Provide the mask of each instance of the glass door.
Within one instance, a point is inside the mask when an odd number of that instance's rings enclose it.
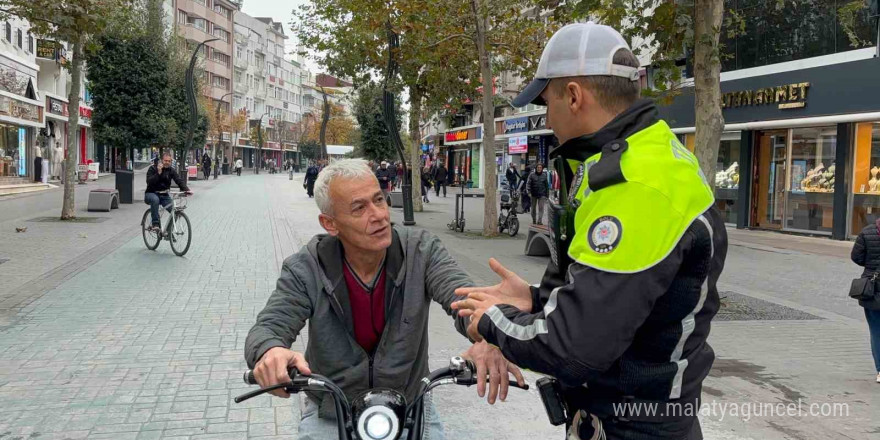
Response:
[[[754,176],[754,183],[756,190],[753,202],[753,223],[756,227],[770,229],[782,229],[784,225],[784,218],[786,214],[786,190],[788,162],[788,130],[768,131],[759,133],[756,148]]]

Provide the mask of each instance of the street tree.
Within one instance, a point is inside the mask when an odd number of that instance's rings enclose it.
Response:
[[[321,146],[317,140],[309,139],[299,144],[300,153],[302,157],[308,160],[313,160],[318,159],[321,153]]]
[[[477,0],[462,2],[451,0],[424,1],[414,0],[314,0],[295,11],[294,28],[305,47],[316,48],[317,60],[333,74],[353,78],[356,84],[366,82],[377,72],[384,72],[388,59],[388,29],[399,36],[400,46],[392,54],[399,66],[399,77],[389,78],[386,87],[395,92],[407,89],[409,97],[409,162],[414,183],[420,180],[420,119],[430,110],[440,109],[452,102],[459,107],[481,80],[482,70],[489,68],[484,76],[489,98],[487,102],[492,103],[492,86],[494,75],[509,67],[523,74],[534,68],[540,52],[539,47],[548,36],[552,23],[526,14],[533,9],[539,10],[549,2],[533,0]],[[488,190],[484,208],[487,219],[484,223],[484,234],[497,235],[495,192]],[[489,147],[484,149],[484,156],[492,156],[484,162],[486,181],[494,190],[494,136],[485,136]],[[483,108],[488,135],[494,133],[494,104]],[[413,184],[413,210],[421,211],[420,185]],[[483,51],[479,52],[478,40],[482,42]],[[494,63],[497,70],[490,69]]]
[[[720,44],[724,14],[724,0],[684,0],[671,2],[664,0],[638,0],[634,2],[621,2],[613,0],[581,0],[568,5],[572,11],[564,10],[556,12],[569,13],[578,18],[590,18],[619,30],[627,41],[631,43],[633,51],[639,57],[649,56],[654,70],[654,89],[645,91],[644,95],[663,101],[675,96],[683,81],[681,70],[677,63],[692,52],[696,119],[695,152],[708,183],[713,186],[720,139],[724,124],[721,108],[720,74],[723,49]],[[740,26],[736,14],[730,14],[724,27],[734,33]],[[782,4],[787,0],[775,0]]]
[[[327,120],[325,136],[326,144],[331,145],[350,145],[354,131],[354,122],[346,115],[342,106],[330,103],[329,119]],[[322,122],[324,115],[323,109],[319,109],[316,117],[317,123],[309,124],[308,139],[321,140]]]
[[[394,148],[384,118],[382,106],[382,100],[383,90],[381,85],[373,82],[369,82],[358,87],[354,104],[353,112],[360,128],[360,139],[356,149],[360,155],[371,160],[378,161],[396,157],[397,153]],[[403,122],[398,120],[398,132]],[[399,103],[396,104],[399,110]],[[401,114],[400,109],[397,114]]]
[[[76,128],[79,123],[79,111],[85,53],[96,49],[99,43],[95,37],[112,28],[125,28],[132,20],[132,15],[137,9],[138,2],[134,0],[0,0],[0,18],[15,16],[27,20],[31,27],[31,32],[35,35],[67,44],[69,48],[70,60],[63,65],[71,74],[71,85],[68,92],[68,101],[69,125]],[[69,136],[66,148],[64,190],[61,219],[66,220],[75,218],[75,185],[76,136]]]

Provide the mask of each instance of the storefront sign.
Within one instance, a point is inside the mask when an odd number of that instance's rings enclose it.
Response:
[[[8,97],[4,95],[0,95],[0,114],[24,120],[35,122],[41,122],[42,118],[40,107],[35,105]]]
[[[504,133],[513,133],[524,132],[528,131],[529,127],[529,120],[525,117],[517,118],[504,121]]]
[[[810,86],[810,82],[802,82],[787,85],[764,88],[753,90],[736,91],[723,94],[721,98],[721,105],[722,109],[748,106],[754,106],[772,104],[778,104],[779,109],[801,108],[805,107],[807,95],[807,90]]]
[[[539,115],[537,116],[533,116],[529,118],[529,131],[533,131],[546,129],[546,115]]]
[[[528,152],[528,136],[517,136],[508,139],[508,154],[522,154]]]
[[[42,59],[53,60],[58,60],[58,43],[52,40],[41,39],[37,39],[36,44],[36,58]]]
[[[47,111],[50,113],[66,117],[68,116],[68,108],[67,104],[60,100],[51,97],[47,97]]]
[[[91,124],[92,112],[92,110],[84,107],[80,107],[79,110],[79,114],[82,123],[89,125]]]
[[[25,176],[26,174],[27,154],[26,156],[27,140],[27,131],[24,127],[19,127],[18,131],[19,151],[19,161],[18,165],[19,167],[18,176]]]
[[[445,138],[446,142],[451,142],[467,140],[468,138],[468,130],[459,130],[461,131],[449,132],[445,133]]]

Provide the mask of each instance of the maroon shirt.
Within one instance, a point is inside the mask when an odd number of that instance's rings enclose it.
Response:
[[[372,288],[361,281],[347,263],[343,264],[345,281],[348,289],[354,330],[356,340],[364,349],[367,353],[372,354],[379,342],[385,327],[385,292],[386,272],[384,264]]]

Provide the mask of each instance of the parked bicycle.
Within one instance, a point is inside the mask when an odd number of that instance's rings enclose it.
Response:
[[[320,392],[328,392],[332,395],[335,407],[338,435],[339,440],[395,440],[402,439],[403,429],[407,430],[406,440],[422,440],[424,432],[424,396],[438,386],[453,384],[467,386],[471,386],[477,383],[475,364],[460,357],[453,357],[447,367],[432,371],[423,380],[419,391],[413,402],[407,403],[405,397],[397,391],[384,388],[368,390],[356,397],[350,402],[339,387],[326,377],[315,374],[308,376],[300,375],[295,368],[288,371],[292,381],[264,388],[237,397],[233,400],[238,403],[274,390],[282,389],[291,394],[305,391]],[[244,373],[244,382],[250,385],[257,384],[253,371],[249,370]],[[529,390],[529,385],[521,387],[514,381],[510,381],[510,386]]]
[[[187,215],[183,212],[186,208],[186,192],[172,192],[171,197],[171,203],[160,210],[160,226],[158,230],[152,227],[149,207],[145,212],[141,222],[142,233],[145,245],[150,250],[155,250],[163,239],[168,241],[175,255],[182,256],[186,254],[190,246],[192,237],[190,220]]]

